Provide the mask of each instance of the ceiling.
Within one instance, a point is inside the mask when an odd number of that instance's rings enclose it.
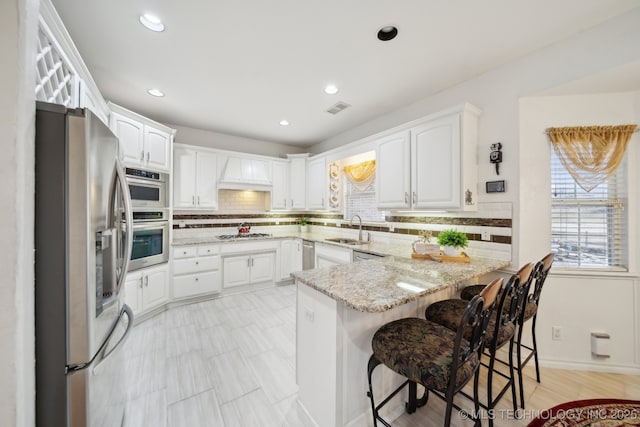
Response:
[[[105,98],[161,122],[292,145],[309,146],[565,38],[640,5],[640,0],[547,0],[525,1],[501,0],[467,1],[425,0],[326,0],[313,2],[296,0],[231,0],[52,0],[86,64]],[[144,28],[137,19],[141,13],[153,13],[167,25],[165,32],[155,33]],[[376,38],[377,30],[386,25],[396,25],[400,32],[394,40],[382,42]],[[324,111],[340,100],[352,106],[334,116]],[[339,93],[327,96],[323,90],[328,82],[337,85]],[[162,90],[167,95],[156,99],[145,92],[153,87]],[[283,118],[291,123],[285,127],[278,124]]]

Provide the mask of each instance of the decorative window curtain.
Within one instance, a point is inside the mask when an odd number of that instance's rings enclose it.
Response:
[[[547,132],[557,155],[563,165],[579,186],[588,192],[606,180],[616,171],[622,160],[628,143],[637,125],[622,125],[618,126],[600,126],[578,127],[548,128]]]
[[[343,169],[348,179],[358,190],[363,191],[372,183],[375,178],[375,160],[371,160],[360,163],[346,166]]]

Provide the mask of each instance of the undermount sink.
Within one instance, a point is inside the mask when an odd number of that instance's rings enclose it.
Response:
[[[346,238],[328,238],[324,240],[331,242],[344,244],[349,245],[360,245],[368,243],[365,241],[361,241],[356,239]]]

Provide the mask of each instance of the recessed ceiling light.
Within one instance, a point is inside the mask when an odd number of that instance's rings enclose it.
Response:
[[[384,26],[379,30],[377,34],[377,38],[382,41],[389,41],[393,39],[397,36],[398,32],[398,29],[394,26]]]
[[[289,124],[290,123],[286,120],[284,119],[282,120],[278,123],[282,126],[288,126]]]
[[[151,95],[157,97],[163,97],[166,95],[161,90],[157,89],[149,89],[147,92]]]
[[[151,14],[142,14],[139,19],[142,24],[148,29],[157,32],[161,32],[165,30],[165,26],[164,25],[159,18]]]
[[[324,90],[326,94],[332,95],[337,93],[338,92],[338,88],[334,85],[332,84],[330,84],[326,86]]]

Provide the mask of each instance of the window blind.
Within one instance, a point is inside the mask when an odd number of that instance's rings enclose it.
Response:
[[[385,212],[378,210],[375,189],[375,178],[368,187],[361,191],[356,188],[349,180],[345,180],[345,218],[349,219],[358,214],[363,220],[372,221],[385,221]]]
[[[626,158],[615,173],[606,181],[589,192],[585,191],[576,184],[552,150],[551,167],[551,197],[552,201],[551,220],[551,248],[555,256],[554,265],[575,268],[589,268],[619,270],[626,270],[628,263],[627,217],[626,212],[627,199]]]

